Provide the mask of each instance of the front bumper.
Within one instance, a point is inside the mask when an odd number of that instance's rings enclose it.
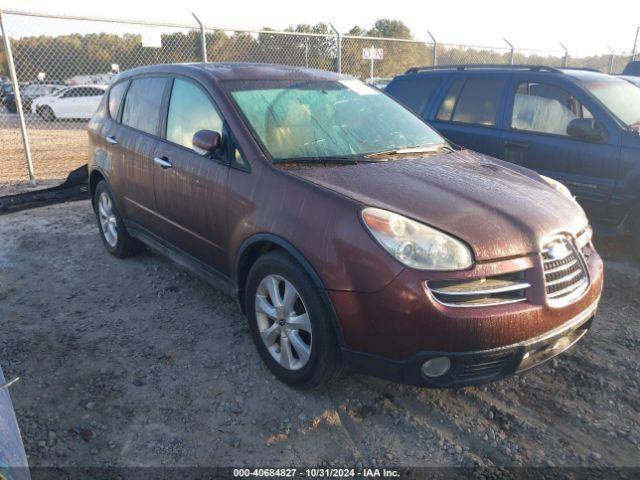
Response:
[[[588,308],[558,328],[532,339],[508,346],[484,350],[463,352],[422,351],[406,359],[398,360],[343,348],[342,353],[345,362],[349,369],[383,378],[397,382],[419,386],[436,387],[461,387],[485,383],[528,370],[540,365],[565,351],[580,340],[588,332],[596,313],[599,298]],[[434,379],[423,376],[421,370],[422,364],[432,358],[447,356],[451,361],[451,368],[445,375]]]

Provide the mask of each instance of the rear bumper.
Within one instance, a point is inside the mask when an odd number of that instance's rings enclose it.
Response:
[[[420,386],[444,388],[470,386],[492,381],[534,368],[565,351],[580,340],[590,328],[597,309],[598,299],[588,308],[572,319],[555,329],[531,339],[519,343],[492,349],[464,352],[421,351],[405,359],[394,359],[344,348],[342,350],[343,359],[350,370],[371,375],[401,383]],[[451,368],[445,375],[432,380],[422,375],[421,366],[428,359],[447,356],[451,361]]]

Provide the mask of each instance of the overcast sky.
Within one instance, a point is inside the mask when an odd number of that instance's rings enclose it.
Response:
[[[44,12],[142,19],[192,23],[191,12],[195,12],[205,24],[215,26],[245,28],[283,28],[300,23],[331,22],[343,33],[356,24],[368,29],[379,18],[389,18],[401,20],[410,27],[417,40],[428,39],[426,31],[430,30],[440,42],[472,44],[484,46],[506,46],[502,38],[506,38],[517,47],[558,51],[562,41],[575,56],[608,52],[607,45],[619,53],[631,51],[637,26],[640,24],[640,1],[611,0],[600,2],[565,0],[466,1],[458,0],[438,1],[379,0],[359,1],[337,0],[235,0],[228,2],[197,0],[182,0],[178,2],[169,2],[137,0],[2,0],[2,8]]]

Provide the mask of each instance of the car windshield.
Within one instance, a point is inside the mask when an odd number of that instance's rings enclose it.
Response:
[[[417,117],[383,93],[357,80],[347,79],[332,81],[258,80],[225,82],[225,86],[264,147],[275,162],[332,159],[348,157],[357,158],[370,154],[412,147],[445,144],[443,138]]]
[[[627,126],[635,125],[640,123],[640,89],[637,87],[621,79],[614,79],[603,82],[585,82],[586,88],[616,117]]]

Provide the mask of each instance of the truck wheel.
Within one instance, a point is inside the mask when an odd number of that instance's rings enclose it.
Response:
[[[248,275],[246,293],[246,311],[252,336],[261,358],[278,379],[294,387],[301,389],[312,389],[326,384],[339,370],[340,361],[335,332],[328,310],[310,277],[291,257],[283,252],[270,252],[259,258],[252,267]]]

